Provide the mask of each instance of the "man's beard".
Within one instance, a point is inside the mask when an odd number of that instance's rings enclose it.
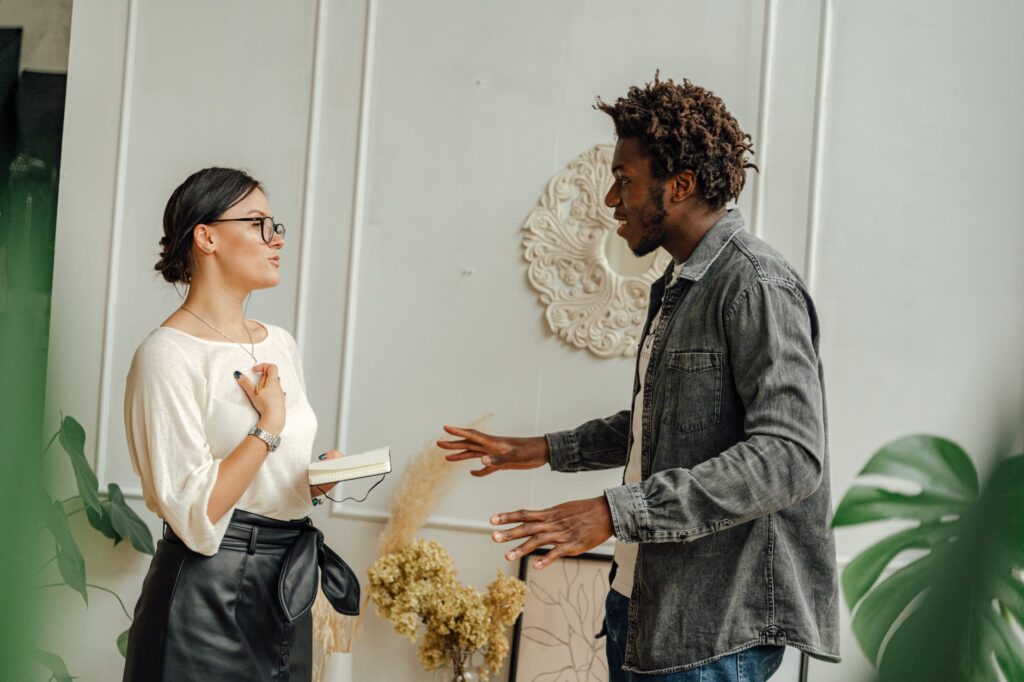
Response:
[[[660,183],[653,183],[648,187],[649,193],[648,201],[641,207],[640,222],[641,236],[636,246],[631,249],[636,257],[644,257],[662,245],[666,236],[665,232],[664,221],[667,216],[667,212],[664,206],[663,187]]]

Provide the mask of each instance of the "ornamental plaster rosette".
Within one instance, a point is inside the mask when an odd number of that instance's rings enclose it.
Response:
[[[545,307],[545,318],[553,333],[578,348],[586,348],[599,357],[635,356],[647,311],[650,286],[667,268],[671,256],[659,248],[651,268],[637,276],[625,276],[612,269],[606,255],[605,239],[619,239],[613,212],[603,204],[604,196],[612,182],[611,165],[613,145],[598,145],[580,155],[551,180],[537,207],[529,215],[524,226],[523,249],[528,265],[528,278]]]

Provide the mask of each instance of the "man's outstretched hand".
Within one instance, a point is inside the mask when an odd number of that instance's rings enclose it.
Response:
[[[492,525],[521,524],[508,530],[496,531],[491,535],[496,542],[505,542],[528,537],[526,542],[505,554],[506,560],[513,561],[542,546],[555,545],[552,549],[534,563],[535,568],[544,568],[563,556],[574,556],[587,551],[605,542],[614,532],[611,513],[606,499],[603,495],[592,499],[570,501],[545,510],[537,511],[522,510],[514,512],[498,514],[491,518]]]
[[[483,468],[470,471],[475,476],[485,476],[499,470],[517,470],[537,468],[549,462],[549,448],[545,437],[519,438],[493,436],[471,429],[466,429],[445,425],[444,430],[448,433],[461,439],[452,441],[438,440],[437,445],[443,449],[457,451],[446,455],[446,459],[453,462],[476,458],[481,460]]]
[[[492,525],[521,524],[507,530],[495,531],[492,536],[496,542],[505,542],[525,538],[529,540],[505,554],[506,559],[513,561],[542,546],[555,545],[552,549],[535,563],[535,567],[544,568],[563,556],[575,556],[604,543],[614,533],[611,515],[605,496],[590,499],[566,502],[546,510],[536,511],[523,510],[495,515],[491,519]],[[522,438],[500,437],[482,433],[476,430],[445,426],[443,430],[461,440],[437,441],[439,448],[454,451],[445,458],[453,462],[479,458],[484,468],[471,471],[474,476],[485,476],[500,470],[520,470],[536,468],[547,464],[551,457],[546,437]]]

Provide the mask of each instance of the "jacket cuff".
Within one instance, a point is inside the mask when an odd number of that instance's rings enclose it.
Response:
[[[604,493],[611,512],[613,527],[616,538],[624,542],[632,543],[641,542],[641,520],[646,518],[646,509],[643,501],[640,483],[630,483],[621,486],[606,489]]]
[[[579,446],[577,436],[573,430],[545,434],[549,449],[549,462],[551,470],[561,472],[573,472],[578,471]]]

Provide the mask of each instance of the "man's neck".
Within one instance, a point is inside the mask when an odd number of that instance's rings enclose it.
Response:
[[[662,246],[672,257],[676,263],[682,263],[689,259],[692,254],[707,233],[726,213],[726,210],[722,208],[713,211],[709,210],[684,216],[678,227],[670,230]]]

